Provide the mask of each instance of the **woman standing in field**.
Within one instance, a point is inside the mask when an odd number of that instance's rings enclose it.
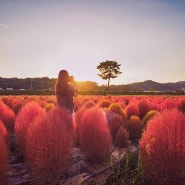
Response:
[[[58,78],[55,85],[55,91],[57,100],[57,104],[58,106],[66,108],[72,114],[74,110],[74,106],[73,99],[74,96],[77,96],[77,91],[74,80],[73,76],[69,76],[68,72],[65,70],[61,70],[58,75]]]

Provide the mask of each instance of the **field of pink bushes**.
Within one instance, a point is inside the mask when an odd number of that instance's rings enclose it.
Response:
[[[0,96],[0,152],[0,181],[0,185],[9,185],[9,159],[13,152],[10,140],[14,137],[17,145],[16,151],[22,154],[30,172],[32,180],[36,185],[43,184],[55,185],[60,178],[66,174],[72,163],[72,151],[74,147],[79,148],[84,155],[87,161],[91,163],[98,163],[103,161],[110,160],[111,148],[114,146],[123,148],[127,148],[129,144],[129,140],[139,140],[141,157],[144,166],[149,177],[154,184],[173,184],[176,182],[181,185],[185,180],[185,96],[156,96],[78,96],[74,98],[75,111],[72,116],[64,109],[56,107],[56,100],[55,96]]]

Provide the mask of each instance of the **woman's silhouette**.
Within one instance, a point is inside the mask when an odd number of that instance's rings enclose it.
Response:
[[[58,75],[58,78],[55,85],[55,91],[57,100],[57,104],[58,106],[66,108],[72,114],[74,110],[74,106],[73,99],[74,96],[77,96],[77,90],[75,85],[73,76],[69,76],[68,72],[65,70],[61,70]]]

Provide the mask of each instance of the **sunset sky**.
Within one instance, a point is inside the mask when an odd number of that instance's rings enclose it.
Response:
[[[30,77],[42,77],[57,78],[58,72],[62,69],[68,70],[70,74],[74,76],[77,81],[93,81],[103,85],[107,83],[97,75],[99,72],[96,68],[99,63],[103,61],[110,60],[117,61],[121,66],[122,73],[118,78],[111,80],[110,84],[125,84],[147,80],[152,80],[158,82],[170,82],[185,81],[185,0],[81,0],[0,0],[0,77],[8,78],[11,77],[23,78]]]

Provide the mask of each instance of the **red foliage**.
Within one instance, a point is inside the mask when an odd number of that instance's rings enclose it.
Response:
[[[148,173],[154,183],[155,184],[172,185],[176,184],[180,185],[184,185],[185,179],[185,120],[185,115],[181,112],[175,109],[166,110],[161,113],[159,113],[151,120],[148,123],[147,129],[144,132],[140,143],[141,153],[141,157],[146,167]]]
[[[9,141],[9,137],[6,127],[5,128],[4,124],[0,119],[0,133],[4,138],[6,142],[8,147],[9,147],[10,142]]]
[[[27,102],[22,108],[18,114],[15,121],[15,130],[16,140],[19,147],[23,152],[25,148],[25,138],[28,127],[32,124],[37,117],[38,116],[44,114],[44,109],[40,107],[40,105],[36,102]]]
[[[85,111],[82,116],[81,123],[80,128],[79,126],[80,140],[80,145],[81,149],[85,154],[87,158],[91,161],[96,161],[106,160],[109,156],[109,154],[112,142],[110,133],[105,115],[105,113],[100,109],[96,107],[95,107]]]
[[[122,98],[121,96],[117,102],[118,103],[119,103],[122,108],[123,108],[124,110],[127,105],[127,100],[126,102],[124,95]]]
[[[119,103],[112,103],[109,107],[110,111],[118,114],[121,115],[125,122],[127,120],[127,116],[125,110],[124,112],[124,108],[123,110],[121,106]]]
[[[10,106],[12,110],[13,110],[15,114],[19,114],[18,113],[22,107],[23,105],[23,98],[19,97],[20,98],[17,97],[15,98],[13,98],[11,102],[11,105]]]
[[[19,111],[23,105],[24,101],[24,96],[8,96],[10,97],[6,96],[1,99],[4,101],[5,105],[6,104],[13,110],[15,114],[18,114]]]
[[[111,101],[106,99],[103,99],[99,102],[99,106],[102,108],[108,108],[110,106],[111,102]]]
[[[81,124],[82,120],[81,122],[82,116],[84,112],[84,111],[88,110],[84,107],[82,107],[78,109],[76,113],[75,111],[74,118],[75,132],[75,134],[74,132],[76,139],[76,143],[75,141],[76,145],[75,143],[76,146],[79,145],[79,136],[80,138],[79,133],[79,128]]]
[[[29,102],[38,102],[39,104],[39,96],[34,95],[32,96],[25,96],[25,104]]]
[[[77,108],[79,109],[75,112],[74,117],[75,133],[75,138],[78,139],[74,142],[77,143],[74,145],[79,145],[79,128],[81,124],[81,121],[83,113],[88,109],[89,109],[93,107],[97,107],[96,106],[95,102],[91,100],[87,100],[83,105],[83,106],[80,107],[82,108]]]
[[[143,118],[142,121],[143,126],[144,130],[147,126],[148,121],[154,117],[158,112],[157,110],[152,110],[148,112],[147,113]]]
[[[153,99],[152,103],[155,108],[155,110],[161,111],[160,110],[160,106],[161,104],[164,100],[164,96],[157,96],[154,98]]]
[[[183,112],[184,114],[185,112],[185,98],[183,99],[182,97],[179,101],[179,110]]]
[[[44,108],[48,113],[50,111],[55,107],[54,104],[50,103],[47,103]]]
[[[7,185],[9,184],[8,181],[8,156],[9,158],[8,154],[9,156],[8,147],[6,141],[2,132],[2,129],[0,129],[0,185]]]
[[[128,147],[129,143],[129,134],[127,130],[123,127],[121,126],[116,134],[115,139],[115,145],[119,147],[126,148]]]
[[[45,115],[38,116],[32,125],[28,129],[26,140],[26,159],[31,169],[33,178],[36,184],[54,184],[58,181],[59,177],[65,173],[69,166],[72,152],[73,142],[73,129],[72,125],[73,123],[71,114],[69,114],[67,110],[62,108],[57,107],[48,113],[45,113]]]
[[[13,133],[14,131],[14,126],[15,114],[12,109],[1,100],[0,101],[0,118],[5,125],[5,126],[9,132]]]
[[[122,126],[126,127],[126,123],[123,119],[121,115],[110,111],[108,112],[106,112],[106,117],[108,122],[108,126],[110,130],[111,136],[112,134],[113,141],[114,141],[116,134],[120,127]]]
[[[74,147],[78,147],[79,145],[79,128],[74,118],[73,120],[73,143]]]
[[[117,113],[121,115],[122,115],[122,111],[123,111],[121,106],[119,105],[121,104],[116,103],[112,103],[109,107],[110,111],[115,112],[113,113]]]
[[[82,96],[77,95],[79,96],[75,97],[74,98],[74,112],[76,112],[83,104],[82,100]]]
[[[148,100],[143,98],[144,99],[139,100],[137,106],[138,106],[139,116],[141,120],[142,120],[144,116],[145,116],[147,112],[153,109],[152,105],[151,104]]]
[[[96,106],[95,102],[92,100],[88,100],[90,101],[86,101],[83,106],[86,108],[90,108]]]
[[[139,111],[137,105],[134,103],[132,103],[128,105],[125,109],[128,119],[133,115],[139,116]]]
[[[178,104],[176,100],[171,99],[167,98],[166,100],[162,102],[160,106],[160,110],[162,111],[166,109],[174,109],[178,108]]]
[[[141,136],[142,131],[143,127],[142,122],[138,116],[132,115],[134,116],[131,116],[129,120],[127,122],[127,127],[129,134],[129,138],[132,139],[139,139]]]

